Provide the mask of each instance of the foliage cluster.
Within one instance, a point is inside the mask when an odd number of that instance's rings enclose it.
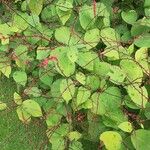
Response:
[[[146,150],[150,149],[148,141],[150,138],[150,129],[149,125],[150,113],[150,104],[149,100],[150,90],[150,59],[149,55],[150,41],[150,0],[93,0],[16,0],[14,1],[3,1],[0,5],[0,42],[0,73],[4,75],[8,78],[13,78],[17,86],[17,90],[14,94],[14,101],[18,118],[25,124],[31,124],[34,118],[40,119],[46,123],[47,129],[46,135],[50,143],[50,149],[55,150],[62,150],[66,149],[71,150],[93,149],[124,150]],[[4,111],[8,109],[7,104],[0,101],[0,110]],[[93,148],[89,147],[93,144]]]

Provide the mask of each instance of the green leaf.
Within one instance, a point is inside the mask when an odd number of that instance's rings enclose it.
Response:
[[[56,125],[60,122],[62,116],[61,115],[56,113],[55,111],[55,113],[51,112],[51,114],[47,114],[46,123],[48,127],[50,127]]]
[[[110,69],[110,70],[107,75],[110,77],[110,81],[114,83],[119,85],[122,84],[125,78],[125,74],[124,73],[120,68],[121,67],[116,66],[112,66]]]
[[[49,56],[50,53],[50,49],[48,49],[45,47],[38,47],[37,50],[37,55],[36,59],[40,60],[44,59],[48,56]]]
[[[86,83],[85,79],[86,81],[86,77],[82,72],[78,72],[77,74],[76,72],[76,80],[82,84],[84,85]]]
[[[29,99],[24,101],[23,101],[22,105],[22,109],[32,116],[35,117],[41,117],[42,115],[42,111],[38,103],[33,100]]]
[[[40,97],[42,93],[42,91],[37,87],[29,87],[25,89],[24,92],[25,94],[31,96],[36,97]]]
[[[58,72],[62,75],[68,77],[72,75],[73,73],[74,75],[75,69],[75,63],[72,62],[72,60],[71,62],[69,58],[67,58],[66,54],[62,54],[60,57],[59,55],[58,62],[55,62],[55,66]]]
[[[11,73],[11,63],[8,57],[4,56],[1,54],[0,61],[1,62],[0,65],[0,70],[8,79]]]
[[[144,34],[140,36],[134,41],[134,44],[139,47],[145,47],[150,48],[150,34]]]
[[[135,85],[130,85],[127,87],[127,91],[132,101],[136,104],[141,108],[145,108],[146,105],[148,101],[148,95],[147,91],[145,87],[139,87],[139,85],[137,84],[133,84]]]
[[[83,87],[79,87],[78,90],[76,104],[77,102],[77,106],[78,106],[84,103],[84,102],[88,101],[89,98],[91,94],[91,92],[87,89]]]
[[[81,52],[83,51],[79,52],[78,57],[78,59],[76,63],[83,68],[88,70],[91,71],[94,69],[94,60],[99,57],[94,53],[89,51],[85,52]]]
[[[28,6],[29,4],[29,7],[32,13],[38,15],[41,13],[43,6],[43,2],[45,1],[41,0],[30,0]]]
[[[136,62],[132,60],[125,59],[120,62],[120,66],[123,71],[126,75],[126,76],[130,83],[133,82],[140,82],[142,81],[143,73],[141,68]]]
[[[82,27],[82,28],[86,30],[90,28],[94,25],[95,21],[93,10],[91,6],[85,5],[82,7],[81,8],[81,9],[79,13],[79,17],[80,23]]]
[[[75,90],[75,86],[72,80],[68,79],[63,79],[60,84],[60,91],[64,100],[68,103],[74,96]]]
[[[137,19],[137,14],[135,10],[130,10],[128,11],[122,11],[121,15],[123,19],[126,23],[131,24],[135,23],[135,22]]]
[[[22,71],[15,71],[13,75],[13,77],[17,84],[19,84],[25,86],[27,82],[27,76],[26,72]]]
[[[135,60],[140,64],[141,68],[142,69],[144,73],[148,74],[150,72],[149,68],[148,59],[148,48],[144,47],[143,47],[139,49],[138,49],[135,54]]]
[[[105,62],[101,62],[98,60],[97,59],[94,63],[94,73],[96,73],[98,75],[103,78],[103,77],[107,76],[108,72],[110,72],[111,65],[109,63]]]
[[[96,28],[94,29],[89,30],[85,33],[84,38],[85,43],[86,41],[86,48],[89,49],[93,48],[99,43],[100,39],[100,32],[98,28]]]
[[[27,29],[28,25],[29,27],[28,20],[30,16],[26,13],[17,12],[19,13],[15,13],[13,19],[13,26],[16,27],[21,31]]]
[[[92,75],[88,75],[86,79],[86,82],[85,87],[86,85],[89,89],[93,90],[97,90],[100,86],[100,80],[98,76]]]
[[[73,6],[71,2],[72,1],[60,0],[57,2],[56,9],[57,13],[63,25],[65,25],[66,21],[67,22],[71,15]]]
[[[149,101],[146,105],[146,107],[144,113],[147,119],[150,119],[150,103]]]
[[[105,131],[107,132],[103,132],[100,136],[100,140],[103,141],[104,145],[105,145],[106,149],[111,150],[120,150],[122,141],[122,138],[120,134],[114,131]]]
[[[54,74],[50,72],[52,71],[48,68],[47,69],[43,68],[45,69],[40,68],[39,73],[39,78],[41,81],[43,83],[48,86],[52,86],[51,85],[53,81],[53,78]]]
[[[75,140],[76,141],[81,138],[81,134],[80,133],[76,131],[73,131],[69,133],[68,136],[68,137],[70,140],[71,141]]]
[[[15,91],[14,96],[14,101],[17,105],[21,105],[22,104],[22,100],[21,96],[17,93]]]
[[[131,136],[131,140],[135,149],[138,150],[146,150],[150,149],[150,146],[148,141],[146,140],[150,139],[150,131],[149,130],[139,129],[135,131],[134,131]]]
[[[76,47],[71,47],[68,49],[67,56],[72,63],[73,61],[73,63],[77,61],[78,57],[78,51]]]
[[[0,102],[0,111],[3,110],[5,110],[7,107],[6,103],[5,103],[1,101]]]
[[[27,112],[24,110],[22,106],[19,106],[16,111],[17,111],[17,114],[19,118],[22,122],[26,124],[30,122],[31,120],[31,115]]]
[[[110,28],[106,28],[102,29],[100,34],[101,38],[105,45],[110,46],[115,46],[120,45],[117,43],[120,43],[120,36],[117,32],[116,30],[115,32],[115,29],[108,27]]]
[[[121,95],[120,90],[116,87],[110,87],[108,88],[104,91],[101,93],[94,93],[91,98],[92,98],[92,108],[91,110],[93,113],[101,115],[108,114],[113,111],[120,107],[121,101]]]
[[[72,35],[70,31],[72,30],[68,27],[64,26],[61,27],[56,29],[55,32],[55,38],[58,42],[68,45],[75,45],[79,40],[77,37],[76,35],[75,37],[73,33]]]
[[[72,141],[69,146],[69,150],[83,150],[83,147],[81,142],[77,141]]]
[[[144,7],[150,7],[150,0],[145,0],[144,3]]]
[[[110,59],[111,60],[116,60],[120,59],[119,52],[119,48],[121,47],[113,46],[109,46],[111,47],[106,47],[104,53],[104,55]]]
[[[125,132],[130,132],[128,133],[132,132],[133,128],[131,123],[129,122],[122,122],[121,125],[120,123],[118,127]]]

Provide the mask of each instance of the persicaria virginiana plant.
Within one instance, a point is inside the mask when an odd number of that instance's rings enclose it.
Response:
[[[20,121],[26,125],[32,124],[32,120],[36,118],[40,120],[46,126],[47,130],[45,134],[49,142],[48,150],[106,150],[149,150],[150,128],[150,104],[149,100],[150,88],[150,59],[149,55],[150,41],[150,0],[50,0],[5,0],[0,2],[0,71],[1,75],[14,80],[17,88],[13,96],[16,113]],[[8,109],[7,103],[0,101],[0,113]]]

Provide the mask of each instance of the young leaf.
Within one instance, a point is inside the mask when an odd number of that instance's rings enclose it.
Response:
[[[91,94],[91,93],[92,92],[87,89],[83,87],[79,87],[78,89],[77,98],[76,103],[77,101],[77,106],[81,105],[82,104],[87,101],[88,101],[89,98]]]
[[[63,79],[60,84],[60,91],[62,95],[63,98],[66,102],[67,103],[74,97],[75,89],[75,87],[73,81],[69,79],[70,80],[66,79]]]
[[[21,105],[22,104],[22,100],[21,96],[17,93],[15,91],[14,96],[14,100],[17,105]]]
[[[15,71],[13,75],[13,77],[17,84],[19,84],[25,86],[25,85],[27,82],[27,76],[26,72],[22,71]]]
[[[99,29],[96,28],[94,29],[89,30],[85,33],[84,37],[84,41],[86,42],[86,47],[87,49],[91,49],[95,47],[99,42],[100,40],[100,33]]]
[[[124,21],[128,23],[128,24],[132,24],[135,23],[136,19],[137,21],[137,14],[135,10],[131,10],[127,11],[122,11],[121,15]]]
[[[5,110],[7,107],[6,103],[0,101],[0,111],[3,110]]]
[[[43,6],[43,4],[44,0],[30,0],[29,3],[29,7],[32,13],[38,15],[41,13]]]
[[[150,139],[150,131],[149,130],[139,129],[135,131],[134,131],[131,136],[131,140],[135,149],[138,150],[143,150],[150,149],[150,146],[148,141],[147,143],[147,139]]]
[[[131,123],[129,122],[122,122],[121,125],[120,123],[118,127],[122,130],[126,132],[132,132],[133,128]]]
[[[105,131],[107,132],[103,132],[100,136],[100,140],[103,141],[104,145],[105,145],[106,149],[111,150],[120,150],[122,141],[122,138],[120,134],[114,131]]]
[[[22,107],[23,111],[25,111],[29,114],[34,117],[41,117],[42,116],[42,112],[41,108],[38,103],[33,100],[29,99],[24,101],[23,100]]]

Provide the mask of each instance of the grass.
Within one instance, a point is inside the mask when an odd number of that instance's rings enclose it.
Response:
[[[47,147],[46,128],[43,123],[38,120],[34,120],[28,125],[23,125],[21,121],[19,120],[17,115],[16,112],[16,107],[13,101],[13,94],[16,88],[14,82],[3,77],[1,77],[0,82],[0,101],[5,102],[7,103],[8,107],[8,109],[0,112],[0,149],[3,150],[38,150],[43,149],[41,150],[46,150],[48,146]]]

